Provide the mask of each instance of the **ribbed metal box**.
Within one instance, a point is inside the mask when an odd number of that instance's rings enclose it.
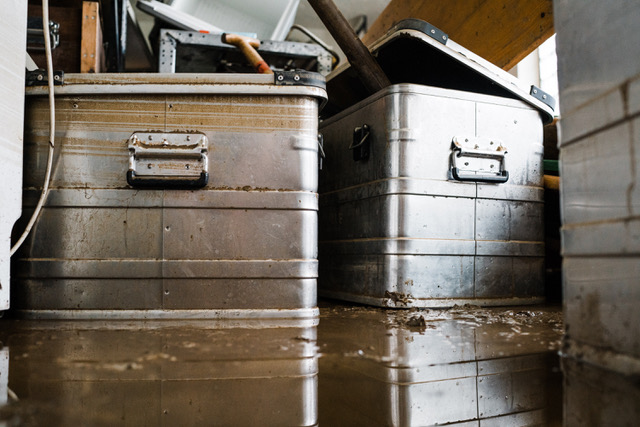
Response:
[[[543,175],[543,121],[550,118],[551,107],[533,95],[538,89],[525,92],[505,73],[442,36],[430,36],[429,24],[411,21],[409,27],[393,31],[373,49],[394,84],[323,121],[320,126],[327,159],[320,176],[320,274],[319,291],[321,295],[387,307],[437,307],[468,303],[484,305],[524,304],[542,302],[544,295]],[[353,83],[350,69],[342,69],[327,82],[330,94]],[[413,58],[418,67],[427,57],[444,67],[438,72],[406,70]],[[404,55],[410,52],[414,55],[398,62],[392,54]],[[408,84],[401,81],[415,81],[422,84]]]
[[[56,155],[49,197],[35,229],[16,260],[18,275],[15,285],[14,307],[36,317],[302,317],[316,314],[318,141],[317,132],[319,105],[326,97],[323,77],[314,73],[283,72],[274,75],[66,75],[65,84],[56,88]],[[32,205],[42,178],[47,148],[47,106],[44,88],[28,90],[26,121],[25,210]]]

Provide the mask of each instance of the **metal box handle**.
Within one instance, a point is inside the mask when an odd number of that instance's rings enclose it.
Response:
[[[354,129],[353,135],[353,139],[351,145],[349,146],[349,150],[352,150],[353,156],[353,161],[364,161],[368,159],[370,155],[370,128],[368,124],[363,124],[363,125]]]
[[[491,139],[475,137],[454,137],[452,143],[451,164],[451,174],[454,180],[470,182],[499,183],[504,183],[508,181],[509,177],[509,173],[506,169],[505,155],[507,154],[507,149],[499,141]]]
[[[196,132],[186,133],[176,132],[172,133],[152,132],[134,132],[128,141],[129,157],[129,169],[127,173],[127,181],[130,186],[141,188],[200,188],[206,186],[209,178],[208,167],[208,140],[204,134]]]

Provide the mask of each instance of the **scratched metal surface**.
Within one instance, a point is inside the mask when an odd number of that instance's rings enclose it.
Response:
[[[37,316],[85,317],[100,316],[168,317],[283,316],[307,316],[315,314],[317,263],[317,171],[318,165],[317,118],[324,91],[314,87],[283,87],[284,94],[266,80],[249,76],[244,87],[238,87],[242,79],[224,76],[217,86],[213,77],[194,79],[205,86],[196,86],[193,76],[156,76],[148,81],[140,77],[110,75],[94,77],[71,76],[68,84],[57,93],[57,149],[50,196],[33,233],[18,256],[15,307]],[[206,135],[207,139],[209,183],[203,189],[133,188],[126,183],[130,162],[127,141],[134,132],[146,135],[169,133]],[[36,92],[27,97],[25,208],[32,207],[46,156],[46,100]],[[112,94],[112,87],[129,84],[129,94]],[[248,95],[241,88],[255,86]]]
[[[410,307],[414,306],[433,307],[467,303],[487,305],[529,304],[543,301],[544,292],[544,260],[542,162],[542,123],[538,112],[520,101],[473,93],[416,85],[393,85],[322,123],[319,129],[324,136],[327,162],[320,175],[320,268],[319,291],[322,295],[382,306]],[[504,167],[510,175],[505,183],[464,182],[455,180],[451,174],[452,140],[457,137],[489,138],[506,149]],[[369,124],[370,158],[354,162],[350,147],[355,128]],[[495,165],[482,166],[488,171]]]

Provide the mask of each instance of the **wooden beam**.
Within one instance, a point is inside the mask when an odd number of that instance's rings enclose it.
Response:
[[[366,46],[370,46],[400,20],[407,18],[418,18],[428,22],[447,33],[452,40],[507,71],[554,34],[553,17],[553,0],[525,0],[517,1],[495,0],[392,0],[362,39]]]
[[[81,55],[81,73],[98,73],[104,71],[104,50],[102,44],[102,34],[100,22],[99,7],[99,3],[91,1],[83,1],[82,18]]]

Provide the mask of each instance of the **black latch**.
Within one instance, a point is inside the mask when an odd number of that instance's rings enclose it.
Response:
[[[48,80],[47,71],[43,69],[38,69],[31,71],[27,71],[26,73],[25,86],[35,86],[48,85]],[[64,71],[54,71],[53,74],[54,81],[54,85],[62,85],[64,82]]]
[[[550,107],[551,109],[555,111],[556,102],[555,98],[546,92],[532,84],[530,92],[530,95],[539,100]]]
[[[353,139],[352,143],[349,148],[353,153],[353,161],[363,161],[367,160],[370,156],[370,127],[366,124],[355,128],[353,134]]]
[[[274,71],[274,81],[276,85],[293,86],[313,86],[326,89],[326,79],[319,73],[302,70],[296,70],[292,71]]]

